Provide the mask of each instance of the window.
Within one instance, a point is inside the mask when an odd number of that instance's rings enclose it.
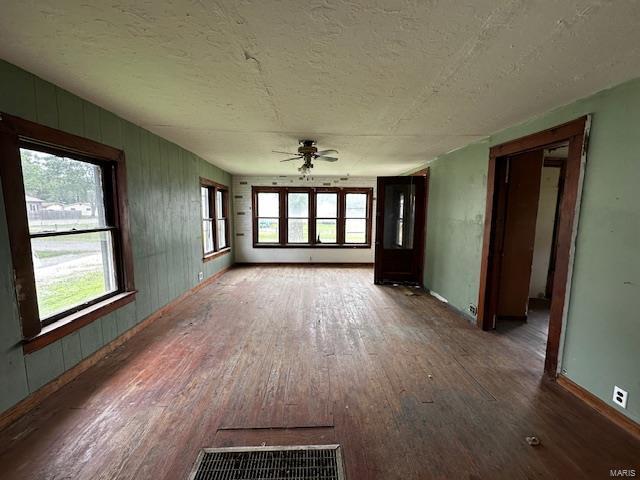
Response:
[[[216,192],[216,210],[217,230],[218,248],[223,249],[228,247],[227,234],[227,192],[219,189]]]
[[[228,189],[227,187],[207,179],[200,178],[200,189],[202,220],[202,229],[203,259],[208,260],[214,258],[220,254],[226,253],[230,250],[228,220]]]
[[[20,153],[25,193],[25,205],[36,197],[45,207],[49,204],[63,204],[63,211],[29,210],[27,216],[32,255],[39,316],[42,323],[46,325],[56,320],[59,315],[118,291],[115,244],[117,236],[113,211],[105,200],[105,190],[113,188],[106,181],[105,171],[108,167],[87,159],[73,158],[66,152],[57,152],[37,146],[23,143]],[[83,205],[87,206],[84,211],[79,208]]]
[[[396,243],[397,246],[402,246],[403,244],[404,217],[404,193],[400,192],[399,194],[398,207],[398,212],[396,230],[397,234]]]
[[[215,251],[214,244],[214,233],[213,218],[212,218],[214,209],[211,200],[212,196],[210,194],[209,187],[201,187],[201,199],[202,221],[203,243],[203,252],[205,256]]]
[[[415,215],[415,184],[391,184],[385,186],[385,210],[389,215],[385,217],[386,225],[390,228],[385,228],[383,243],[384,249],[411,249],[413,246],[413,218]]]
[[[367,193],[345,193],[345,243],[350,244],[361,244],[366,243],[367,239]]]
[[[316,243],[321,244],[336,244],[338,241],[337,237],[338,227],[338,192],[324,192],[316,194]]]
[[[371,247],[371,214],[372,188],[347,188],[253,187],[254,247]]]
[[[287,192],[287,210],[288,214],[287,223],[287,227],[288,243],[294,244],[295,243],[304,244],[309,243],[309,192]]]
[[[280,243],[280,195],[276,192],[259,192],[257,195],[257,243],[268,244]]]
[[[133,265],[128,230],[126,199],[126,179],[124,153],[120,150],[8,115],[2,114],[0,122],[0,148],[3,157],[0,167],[16,287],[23,334],[30,342],[25,343],[25,351],[32,351],[133,300],[135,292],[133,284]]]

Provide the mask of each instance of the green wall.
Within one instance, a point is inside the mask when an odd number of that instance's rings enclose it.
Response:
[[[206,278],[233,263],[233,255],[226,255],[206,263],[202,263],[199,192],[199,176],[231,186],[230,175],[193,154],[82,99],[8,63],[0,61],[0,111],[15,115],[110,145],[124,150],[127,158],[128,191],[137,296],[136,301],[94,322],[37,352],[26,356],[22,353],[20,327],[16,305],[4,204],[0,206],[0,412],[6,409],[58,376],[198,283],[198,272],[203,271]]]
[[[491,146],[563,123],[589,113],[593,114],[579,223],[565,340],[561,366],[566,376],[610,404],[614,385],[618,385],[629,392],[628,407],[619,411],[640,422],[640,314],[637,306],[640,295],[640,89],[640,78],[588,97],[496,134],[483,141],[439,157],[428,163],[431,168],[425,274],[425,286],[448,299],[454,307],[467,312],[469,304],[477,304],[489,150]]]

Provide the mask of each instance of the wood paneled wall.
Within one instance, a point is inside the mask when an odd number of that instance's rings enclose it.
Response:
[[[232,187],[230,175],[186,150],[21,69],[0,60],[0,110],[33,121],[92,139],[124,150],[127,158],[129,205],[136,285],[139,292],[135,302],[30,355],[23,355],[13,281],[4,204],[0,194],[0,392],[0,411],[5,410],[58,376],[198,283],[198,272],[204,272],[204,279],[233,263],[233,253],[206,263],[202,263],[199,191],[199,177],[204,177]]]

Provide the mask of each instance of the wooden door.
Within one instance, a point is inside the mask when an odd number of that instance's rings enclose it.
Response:
[[[507,159],[504,211],[504,225],[501,244],[500,267],[498,278],[498,294],[496,314],[499,317],[526,319],[533,257],[536,224],[543,159],[543,150],[541,149],[512,156]]]
[[[422,275],[424,260],[427,176],[402,176],[400,177],[378,177],[377,186],[376,230],[374,282],[377,284],[389,282],[399,282],[423,285]]]

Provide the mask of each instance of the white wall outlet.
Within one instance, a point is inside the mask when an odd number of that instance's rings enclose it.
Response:
[[[475,317],[476,315],[477,317],[477,307],[475,305],[471,304],[470,304],[468,308],[470,313]]]
[[[620,406],[626,409],[628,397],[628,392],[624,390],[617,386],[614,386],[613,397],[613,401]]]
[[[201,281],[203,280],[204,276],[203,272],[199,272],[198,275],[198,280]]]

